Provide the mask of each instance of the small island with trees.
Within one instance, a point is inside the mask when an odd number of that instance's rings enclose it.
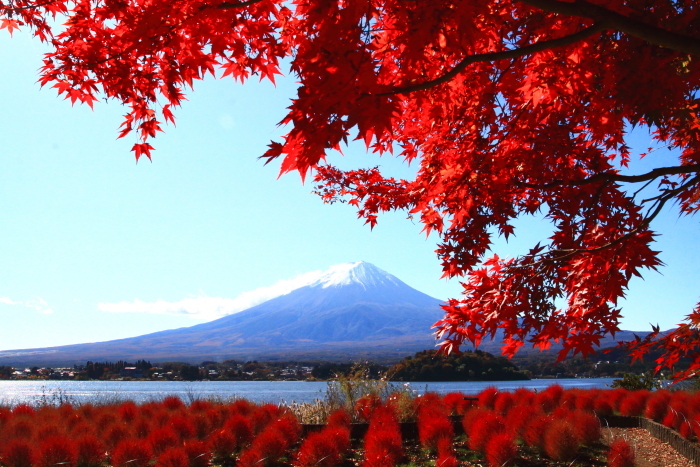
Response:
[[[425,382],[446,381],[488,381],[529,380],[527,373],[518,369],[511,361],[504,357],[497,357],[487,352],[477,350],[473,351],[464,351],[459,354],[453,353],[448,355],[438,354],[436,350],[427,350],[416,353],[414,357],[407,357],[398,363],[389,368],[387,374],[391,380],[412,382],[417,381]]]

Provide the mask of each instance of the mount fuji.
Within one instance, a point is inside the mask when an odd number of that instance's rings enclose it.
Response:
[[[82,363],[88,360],[147,359],[158,361],[177,361],[200,362],[204,360],[243,359],[345,359],[370,358],[397,359],[409,354],[434,347],[435,341],[430,327],[443,316],[441,301],[412,288],[394,276],[369,263],[358,262],[336,265],[322,273],[314,275],[305,283],[289,292],[237,313],[206,323],[119,340],[45,348],[0,352],[0,364],[63,364]]]

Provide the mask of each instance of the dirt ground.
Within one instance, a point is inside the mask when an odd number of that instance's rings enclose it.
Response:
[[[642,428],[605,428],[603,432],[603,439],[606,444],[610,444],[613,438],[620,437],[626,439],[635,450],[636,454],[636,463],[637,467],[694,467],[693,463],[675,451],[670,445],[659,440]]]

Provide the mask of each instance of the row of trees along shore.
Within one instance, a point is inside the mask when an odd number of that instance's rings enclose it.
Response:
[[[481,351],[466,351],[459,354],[443,355],[434,350],[426,350],[407,357],[392,366],[369,362],[355,363],[345,363],[314,361],[248,361],[226,360],[222,362],[208,361],[197,364],[178,362],[152,363],[147,360],[138,360],[134,363],[121,360],[114,362],[97,362],[89,361],[84,365],[61,369],[31,367],[21,371],[9,366],[0,366],[0,379],[20,378],[26,379],[133,380],[206,380],[229,381],[264,380],[330,380],[338,377],[374,379],[386,378],[396,381],[468,381],[523,380],[533,378],[620,377],[627,373],[641,374],[654,370],[653,362],[633,362],[621,349],[615,349],[598,357],[585,359],[577,357],[558,362],[555,355],[537,354],[526,358],[522,357],[510,360]]]
[[[243,82],[252,76],[273,81],[286,67],[299,86],[281,123],[289,132],[260,155],[265,162],[280,161],[280,172],[312,176],[316,192],[326,202],[348,202],[372,228],[382,212],[402,210],[440,238],[436,251],[445,277],[461,277],[463,296],[450,301],[436,327],[445,353],[502,331],[507,356],[532,343],[544,350],[554,341],[563,345],[562,355],[591,355],[602,337],[620,331],[621,306],[631,279],[662,266],[651,224],[669,206],[684,216],[700,211],[700,2],[694,0],[625,0],[604,2],[545,0],[354,1],[214,0],[85,2],[72,0],[15,0],[0,4],[1,30],[26,29],[48,47],[38,81],[71,101],[91,105],[105,98],[124,103],[126,111],[119,137],[132,135],[135,159],[154,156],[152,142],[164,122],[175,122],[174,113],[195,81],[218,73]],[[681,325],[667,333],[655,332],[624,346],[634,359],[659,349],[656,367],[672,369],[680,379],[700,370],[700,305],[695,306]],[[350,140],[360,140],[374,153],[399,157],[418,166],[414,180],[398,180],[382,173],[379,167],[345,171],[329,164],[331,154]],[[512,236],[517,218],[541,215],[552,233],[515,258],[487,257],[497,236]],[[634,148],[632,129],[649,131],[651,150]],[[689,356],[691,364],[679,371],[678,361]]]

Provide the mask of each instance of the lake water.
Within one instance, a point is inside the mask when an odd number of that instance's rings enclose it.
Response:
[[[55,403],[65,399],[76,404],[93,401],[130,400],[141,402],[160,399],[168,395],[175,395],[187,402],[201,398],[243,398],[256,402],[312,402],[317,399],[322,399],[328,386],[327,382],[281,381],[208,381],[196,382],[166,381],[58,381],[43,380],[39,381],[0,381],[0,405]],[[558,384],[566,388],[607,388],[613,382],[612,378],[592,379],[536,379],[528,381],[462,382],[430,383],[409,383],[411,388],[418,393],[429,391],[441,393],[460,392],[467,394],[475,394],[492,385],[504,391],[510,391],[523,387],[539,391],[553,384]],[[394,383],[400,385],[407,383]]]

